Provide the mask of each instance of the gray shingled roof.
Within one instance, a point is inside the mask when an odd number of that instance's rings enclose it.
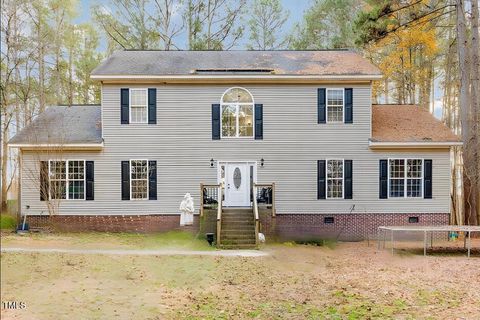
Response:
[[[197,70],[204,70],[262,69],[272,70],[271,74],[284,75],[311,75],[315,76],[336,75],[381,75],[379,69],[359,54],[353,51],[343,50],[319,51],[145,51],[116,51],[92,72],[93,76],[110,75],[187,75],[198,74]]]
[[[98,105],[76,105],[72,106],[53,106],[46,109],[47,110],[35,118],[32,123],[23,129],[9,141],[9,144],[62,144],[89,144],[102,143],[101,107]]]

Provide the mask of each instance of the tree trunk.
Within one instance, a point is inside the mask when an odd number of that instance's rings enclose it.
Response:
[[[465,224],[477,224],[476,201],[477,194],[476,187],[475,172],[477,168],[475,161],[476,157],[474,154],[475,145],[472,146],[472,140],[471,132],[472,128],[471,123],[473,122],[470,112],[471,99],[470,90],[470,77],[469,72],[471,68],[470,58],[468,52],[468,45],[466,25],[463,0],[457,0],[456,7],[456,14],[457,20],[456,24],[457,30],[457,39],[459,63],[460,83],[460,91],[458,103],[461,111],[461,122],[463,146],[463,159],[464,169],[463,173],[465,216]]]
[[[480,124],[479,126],[480,118],[480,64],[479,29],[479,5],[477,0],[473,0],[471,3],[471,25],[472,29],[471,34],[471,48],[472,52],[471,75],[471,112],[473,120],[472,133],[474,138],[473,145],[474,149],[473,153],[474,159],[474,163],[476,163],[475,175],[476,201],[477,199],[476,205],[477,223],[480,222]]]

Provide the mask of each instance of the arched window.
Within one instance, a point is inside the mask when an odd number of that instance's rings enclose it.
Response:
[[[254,101],[252,96],[246,89],[235,87],[227,90],[223,95],[220,102],[221,107],[222,137],[253,137],[254,131],[253,121],[254,117]]]

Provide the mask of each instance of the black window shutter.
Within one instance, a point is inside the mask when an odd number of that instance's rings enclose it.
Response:
[[[156,88],[149,88],[148,91],[148,123],[151,124],[155,124],[157,123],[156,118],[156,110],[157,106],[156,97]]]
[[[152,160],[148,162],[149,178],[149,200],[157,200],[157,161]]]
[[[430,159],[428,160],[424,160],[424,198],[427,199],[431,199],[432,197],[432,160]]]
[[[263,138],[263,104],[255,104],[255,139],[258,140],[262,140]]]
[[[212,140],[220,140],[220,105],[218,104],[212,104]]]
[[[380,160],[379,163],[379,198],[382,199],[387,199],[388,197],[388,165],[387,160]]]
[[[47,201],[49,197],[49,172],[48,161],[41,161],[40,164],[40,201]]]
[[[317,109],[318,123],[326,123],[326,89],[324,88],[318,88],[317,91]]]
[[[121,184],[122,200],[130,200],[130,165],[129,161],[122,161],[121,164]]]
[[[352,199],[353,195],[353,161],[351,160],[344,160],[344,182],[345,184],[344,189],[345,193],[344,195],[344,199]]]
[[[121,91],[121,124],[128,124],[129,122],[129,89],[127,88],[122,88]]]
[[[87,161],[85,162],[86,170],[86,190],[85,199],[88,200],[94,200],[94,161]]]
[[[353,123],[353,89],[351,88],[345,88],[345,95],[344,99],[345,105],[345,123]]]
[[[326,172],[326,161],[324,160],[318,160],[317,163],[317,199],[326,199],[326,182],[325,178]]]

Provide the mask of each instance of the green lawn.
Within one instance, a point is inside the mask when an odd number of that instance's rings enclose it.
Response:
[[[3,230],[14,230],[16,227],[16,221],[15,217],[9,214],[5,214],[4,213],[0,214],[0,229]]]

